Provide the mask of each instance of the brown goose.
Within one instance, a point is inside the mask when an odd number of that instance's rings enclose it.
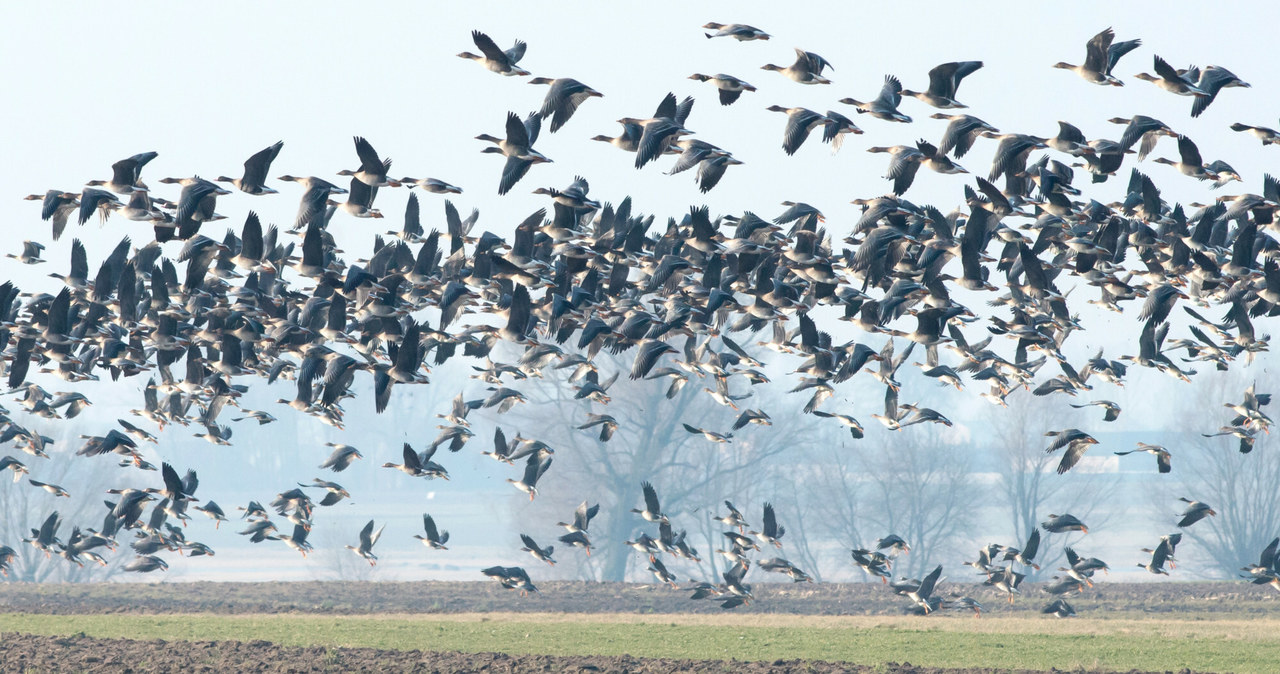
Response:
[[[719,37],[730,37],[738,41],[770,40],[771,35],[755,27],[744,24],[722,24],[714,22],[708,22],[702,28],[717,31],[713,33],[704,33],[705,37],[709,39]]]
[[[1114,452],[1114,454],[1123,456],[1139,452],[1149,453],[1156,457],[1158,469],[1159,473],[1165,474],[1171,472],[1171,454],[1165,447],[1158,445],[1154,445],[1138,442],[1137,449],[1121,452]]]
[[[449,531],[439,531],[433,518],[428,514],[424,513],[423,518],[425,536],[419,534],[415,534],[414,538],[419,540],[427,547],[431,549],[442,550],[448,550],[445,544],[449,541]]]
[[[1097,439],[1078,429],[1073,428],[1060,431],[1047,431],[1046,436],[1055,438],[1046,450],[1046,453],[1052,453],[1059,449],[1066,448],[1066,451],[1057,469],[1057,474],[1063,474],[1076,465],[1090,446],[1098,443]]]
[[[377,557],[373,554],[372,549],[380,537],[386,525],[374,531],[375,520],[370,520],[363,528],[359,535],[359,546],[346,545],[345,547],[353,551],[367,561],[371,566],[375,566],[377,562]]]
[[[481,52],[480,56],[469,52],[458,53],[458,57],[477,61],[490,71],[507,76],[528,76],[530,72],[516,65],[525,55],[527,44],[520,40],[516,40],[512,48],[504,51],[498,47],[491,37],[481,31],[473,30],[471,34],[474,43]]]
[[[791,65],[785,68],[774,64],[766,64],[760,69],[780,72],[790,79],[798,83],[811,85],[816,84],[830,84],[832,81],[822,76],[823,70],[827,68],[835,69],[827,60],[816,54],[796,48],[796,61]]]
[[[1123,82],[1111,74],[1114,67],[1121,57],[1141,45],[1141,40],[1137,39],[1113,43],[1115,33],[1110,27],[1095,35],[1086,45],[1086,60],[1080,65],[1073,65],[1063,62],[1055,63],[1055,68],[1072,70],[1087,81],[1100,85],[1123,86]]]
[[[1183,512],[1177,526],[1183,528],[1190,526],[1209,516],[1216,516],[1216,512],[1212,507],[1205,503],[1189,499],[1181,496],[1180,500],[1188,504],[1187,508]]]
[[[633,508],[630,512],[640,514],[643,519],[650,522],[666,523],[669,521],[666,515],[662,514],[659,500],[655,489],[652,484],[646,481],[641,484],[645,506],[643,510]]]
[[[943,109],[966,108],[967,106],[955,100],[956,92],[962,79],[982,68],[984,64],[980,61],[966,61],[944,63],[933,68],[928,73],[930,82],[927,90],[919,92],[905,89],[901,91],[901,95],[914,97],[933,107]]]

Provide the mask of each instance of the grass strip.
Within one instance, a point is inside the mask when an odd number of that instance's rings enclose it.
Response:
[[[680,615],[610,621],[591,614],[532,615],[527,614],[399,615],[326,616],[311,614],[235,615],[193,614],[141,615],[72,615],[0,614],[0,632],[64,635],[83,633],[91,637],[178,640],[265,640],[283,645],[475,652],[534,653],[560,655],[622,655],[709,660],[768,660],[797,658],[874,665],[896,661],[936,667],[991,667],[1036,669],[1179,670],[1273,673],[1280,658],[1280,620],[1201,621],[1197,620],[1048,620],[1036,618],[981,619],[946,618],[928,619],[857,617],[815,619],[791,618],[773,626],[764,615],[758,623],[720,616]]]

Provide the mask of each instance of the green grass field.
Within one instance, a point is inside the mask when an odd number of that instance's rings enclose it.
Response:
[[[936,617],[932,618],[727,615],[665,615],[499,614],[336,616],[305,614],[245,615],[68,615],[0,614],[0,631],[56,635],[83,633],[92,637],[179,640],[264,640],[286,645],[577,655],[589,654],[679,658],[768,660],[798,658],[869,664],[901,662],[940,667],[999,667],[1032,669],[1179,670],[1273,673],[1280,662],[1280,619],[1073,619]]]

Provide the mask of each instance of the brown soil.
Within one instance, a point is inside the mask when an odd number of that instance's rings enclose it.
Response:
[[[213,583],[41,585],[9,584],[0,595],[0,612],[64,614],[107,613],[314,613],[366,614],[389,613],[554,612],[647,614],[723,612],[715,602],[689,600],[689,592],[652,584],[542,583],[541,594],[523,598],[492,583],[435,583],[308,582],[304,583]],[[868,667],[812,661],[782,661],[759,663],[632,658],[628,656],[545,656],[280,646],[267,642],[167,642],[4,634],[0,636],[0,672],[479,672],[744,672],[966,673],[1009,671],[988,669],[938,669],[896,664]],[[1103,617],[1117,612],[1273,615],[1280,611],[1280,594],[1243,583],[1179,583],[1145,584],[1104,583],[1070,599],[1082,616]],[[908,603],[879,584],[759,584],[755,588],[757,601],[734,612],[806,615],[899,615]],[[993,613],[1034,613],[1051,598],[1038,586],[1023,587],[1024,595],[1011,607],[986,587],[948,583],[947,593],[975,596]]]
[[[267,613],[316,612],[350,614],[402,613],[545,612],[661,614],[672,613],[721,613],[717,602],[690,600],[690,591],[651,584],[563,582],[538,583],[542,593],[524,598],[493,583],[396,582],[206,583],[139,584],[6,585],[0,596],[0,612],[66,613]],[[1275,615],[1280,609],[1280,593],[1242,582],[1124,584],[1099,582],[1095,588],[1068,598],[1082,616],[1101,617],[1117,612],[1170,613],[1188,612]],[[733,612],[811,615],[897,615],[911,603],[879,584],[755,584],[756,601]],[[1011,607],[993,590],[977,585],[947,583],[944,595],[969,595],[981,601],[991,613],[1036,612],[1052,598],[1036,585],[1023,586],[1023,596]]]
[[[135,672],[139,673],[168,672],[201,673],[227,672],[298,673],[325,672],[417,672],[446,673],[476,672],[497,673],[554,672],[631,673],[722,672],[735,674],[852,672],[856,674],[1019,674],[1028,670],[1000,670],[983,668],[949,669],[919,667],[904,663],[870,667],[814,661],[782,660],[772,662],[708,661],[633,658],[629,656],[560,656],[377,650],[353,648],[281,647],[265,641],[179,642],[96,639],[81,636],[53,637],[18,634],[0,634],[0,672]]]

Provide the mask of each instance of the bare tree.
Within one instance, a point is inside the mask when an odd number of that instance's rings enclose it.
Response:
[[[980,499],[970,471],[970,457],[962,448],[947,445],[943,440],[945,431],[931,425],[927,428],[915,427],[895,433],[893,441],[885,444],[877,451],[868,452],[861,461],[862,487],[866,494],[865,520],[875,531],[900,535],[913,546],[913,552],[897,560],[894,573],[918,577],[938,562],[959,556],[962,552],[959,540],[976,520],[976,505]]]
[[[385,564],[372,565],[344,546],[356,540],[356,530],[328,527],[321,530],[314,529],[309,539],[314,548],[306,560],[306,567],[310,575],[319,580],[348,581],[385,581],[396,580],[395,574],[388,574]],[[258,544],[280,546],[279,542]],[[379,541],[385,545],[386,541]]]
[[[821,518],[821,504],[827,496],[814,491],[809,476],[827,468],[823,466],[816,471],[808,464],[793,461],[782,467],[774,467],[768,482],[776,487],[775,496],[771,499],[780,512],[784,513],[787,530],[785,557],[803,570],[816,581],[821,582],[824,577],[823,570],[824,560],[832,556],[828,554],[833,547],[843,550],[844,546],[826,537]]]
[[[809,468],[802,474],[810,500],[808,518],[813,519],[814,533],[825,541],[824,552],[816,555],[828,564],[828,575],[832,575],[829,569],[848,567],[848,549],[866,542],[861,525],[867,522],[861,508],[866,499],[860,478],[859,453],[863,449],[843,446],[844,442],[832,441],[810,453]],[[849,576],[855,579],[866,579],[860,574]]]
[[[687,529],[690,542],[696,542],[704,563],[685,571],[708,579],[716,574],[716,562],[705,563],[723,543],[706,509],[726,498],[763,503],[754,497],[772,460],[800,460],[813,419],[790,408],[802,405],[803,399],[764,398],[760,389],[749,389],[741,377],[730,378],[735,395],[752,395],[735,403],[742,408],[767,409],[773,414],[773,426],[750,425],[734,435],[730,443],[717,443],[683,429],[683,424],[727,434],[739,413],[712,400],[695,374],[687,383],[668,401],[669,379],[632,381],[621,378],[607,391],[612,401],[603,409],[573,398],[574,386],[550,379],[528,382],[520,386],[537,409],[512,411],[499,420],[555,447],[555,464],[544,479],[549,487],[540,493],[536,510],[539,518],[566,518],[583,498],[601,504],[600,516],[591,524],[592,557],[588,560],[579,555],[561,556],[561,564],[578,577],[609,581],[627,580],[635,554],[622,543],[643,531],[656,538],[655,527],[629,512],[642,504],[641,482],[652,481],[675,530]],[[608,413],[617,420],[618,427],[608,442],[599,439],[599,429],[577,430],[589,411]],[[601,356],[596,357],[602,371],[629,369],[626,357]]]
[[[979,451],[991,451],[997,456],[997,487],[1005,510],[1012,523],[1012,540],[1004,543],[1020,548],[1047,514],[1071,513],[1095,528],[1100,527],[1109,517],[1099,506],[1104,500],[1103,495],[1116,482],[1110,477],[1077,469],[1060,475],[1054,473],[1061,457],[1046,452],[1045,432],[1071,426],[1071,418],[1059,396],[1038,397],[1023,393],[1015,393],[1007,398],[1008,409],[992,409],[986,421],[996,447],[979,447]],[[1042,570],[1027,569],[1028,580],[1037,581],[1050,574],[1063,556],[1063,548],[1079,540],[1079,533],[1041,544],[1037,558]]]
[[[61,425],[51,428],[33,424],[32,432],[52,432],[55,439],[48,459],[20,455],[30,470],[30,477],[52,484],[66,485],[73,490],[70,497],[60,498],[28,484],[26,475],[16,482],[4,479],[0,484],[0,543],[11,546],[17,554],[8,575],[10,580],[21,582],[93,582],[104,581],[122,573],[122,564],[132,556],[127,549],[113,553],[104,549],[94,550],[108,560],[105,566],[89,561],[80,566],[56,555],[48,555],[21,541],[32,536],[32,529],[38,529],[51,513],[58,512],[62,522],[56,536],[65,543],[76,526],[84,530],[100,527],[107,512],[103,500],[104,491],[114,485],[112,479],[119,472],[111,455],[88,459],[75,457],[70,427]]]
[[[819,581],[821,576],[815,551],[821,548],[823,533],[813,514],[811,477],[816,470],[810,459],[816,449],[831,441],[835,425],[819,423],[818,418],[799,412],[804,401],[784,398],[764,398],[753,405],[780,411],[773,426],[749,430],[756,445],[751,449],[757,454],[744,469],[737,469],[743,458],[730,451],[722,452],[705,465],[705,478],[700,492],[691,495],[694,500],[705,505],[704,513],[695,513],[705,546],[704,563],[697,570],[704,579],[719,580],[728,563],[712,551],[725,545],[725,526],[713,517],[723,513],[722,501],[731,500],[755,529],[762,527],[763,504],[772,503],[779,525],[786,528],[781,550],[761,550],[759,558],[783,556]],[[778,575],[779,582],[791,582]]]
[[[1180,424],[1185,444],[1174,458],[1174,472],[1181,478],[1176,487],[1160,490],[1170,522],[1175,518],[1177,497],[1183,496],[1210,504],[1218,514],[1181,531],[1198,547],[1178,548],[1179,557],[1203,559],[1206,575],[1235,578],[1246,563],[1256,563],[1260,552],[1280,531],[1280,457],[1268,433],[1256,434],[1252,451],[1246,454],[1238,451],[1240,442],[1235,436],[1203,437],[1230,422],[1235,413],[1222,407],[1224,403],[1238,403],[1243,396],[1242,392],[1251,382],[1250,373],[1237,371],[1227,373],[1203,372],[1197,378],[1193,394],[1181,398]]]

